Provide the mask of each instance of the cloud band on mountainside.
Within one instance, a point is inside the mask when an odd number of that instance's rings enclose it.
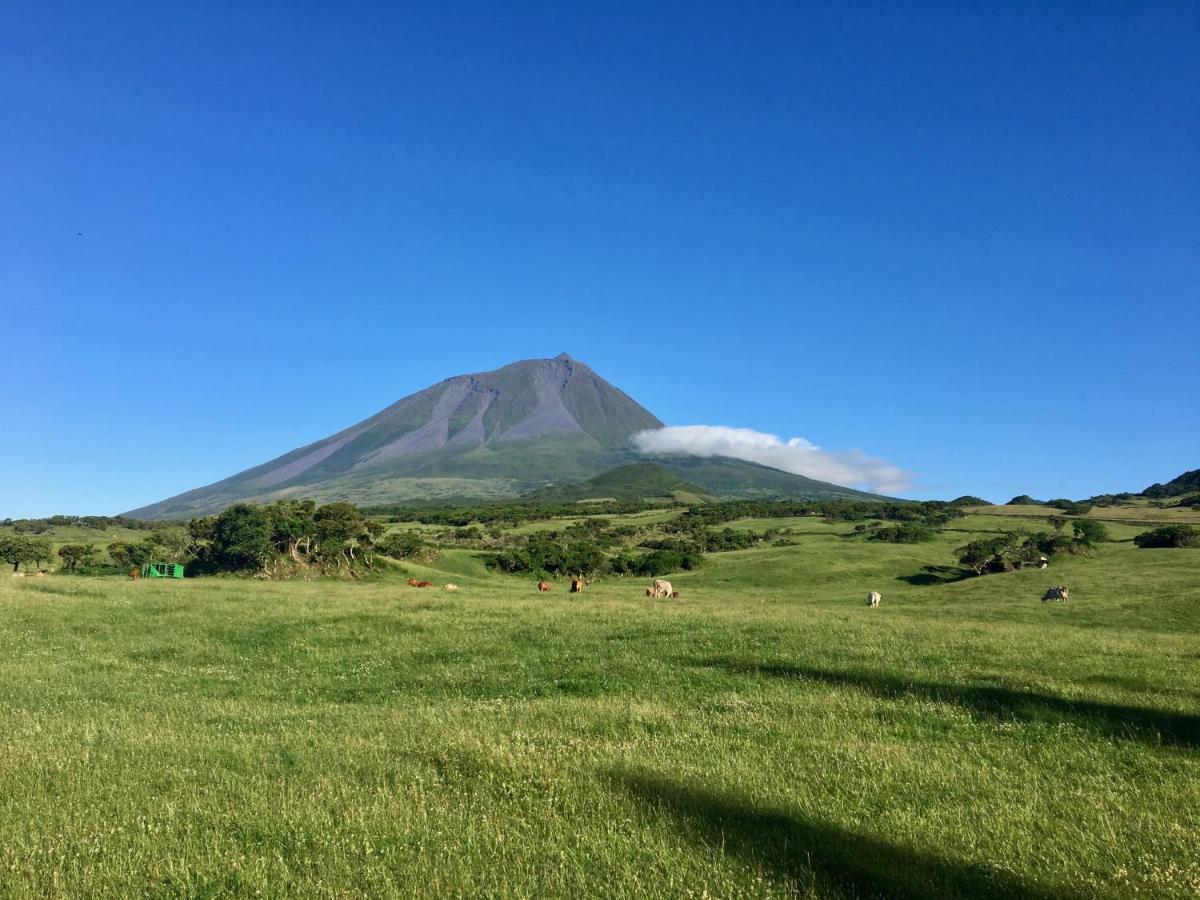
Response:
[[[784,441],[779,436],[746,428],[704,425],[667,427],[639,432],[631,438],[634,447],[641,452],[651,454],[682,454],[702,457],[723,456],[754,462],[796,474],[846,487],[863,488],[877,493],[894,494],[905,490],[913,484],[913,474],[885,461],[856,450],[833,452],[826,451],[802,437],[794,437]]]

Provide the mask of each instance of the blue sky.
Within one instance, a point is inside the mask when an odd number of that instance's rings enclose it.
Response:
[[[913,496],[1070,496],[1140,488],[1200,465],[1200,6],[1183,3],[681,3],[577,4],[217,3],[47,4],[0,5],[0,307],[9,326],[0,359],[6,406],[0,450],[0,516],[119,512],[217,479],[337,430],[438,379],[562,351],[587,362],[670,424],[747,427],[837,450],[859,449],[917,474]]]

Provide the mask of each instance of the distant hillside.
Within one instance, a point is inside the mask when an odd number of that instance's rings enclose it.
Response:
[[[1142,495],[1148,498],[1157,499],[1180,496],[1195,492],[1200,492],[1200,469],[1185,472],[1165,484],[1157,483],[1151,485],[1142,491]]]
[[[621,499],[637,499],[676,496],[688,503],[695,499],[834,499],[879,501],[887,498],[818,481],[746,461],[720,457],[705,458],[662,456],[653,461],[624,465],[578,484],[550,487],[527,496],[533,502],[569,502],[606,497]]]
[[[722,499],[836,499],[877,501],[889,498],[816,480],[747,461],[721,457],[706,458],[663,456],[654,459],[706,491]]]
[[[1102,506],[1125,505],[1141,502],[1162,501],[1181,498],[1178,502],[1185,505],[1200,502],[1200,469],[1185,472],[1165,484],[1161,483],[1152,484],[1139,493],[1128,492],[1098,495],[1089,498],[1089,502]]]
[[[535,503],[567,503],[598,499],[634,500],[663,498],[691,502],[710,497],[704,488],[684,480],[680,475],[662,465],[652,462],[640,462],[621,466],[577,484],[548,487],[532,493],[523,498]]]

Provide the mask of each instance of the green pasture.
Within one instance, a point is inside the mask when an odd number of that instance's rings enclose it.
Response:
[[[562,581],[540,596],[531,580],[492,575],[473,550],[444,550],[434,563],[380,580],[275,582],[218,577],[170,583],[58,576],[0,580],[0,889],[2,897],[739,897],[918,898],[1197,897],[1200,885],[1200,550],[1137,550],[1129,539],[1142,528],[1116,524],[1095,557],[1056,558],[1050,568],[964,579],[950,552],[977,533],[1023,523],[982,515],[956,521],[931,544],[897,545],[866,541],[814,518],[792,522],[794,545],[709,555],[704,569],[671,577],[680,600],[646,600],[643,580],[605,579],[573,598]],[[1069,603],[1040,603],[1043,590],[1067,583]],[[435,590],[406,587],[409,575],[436,582]],[[866,608],[867,591],[882,591],[882,607]]]
[[[1097,506],[1088,511],[1087,517],[1107,522],[1124,522],[1147,525],[1188,524],[1200,524],[1200,511],[1189,507],[1170,506],[1166,507],[1155,506],[1144,500],[1117,506]],[[1049,516],[1066,515],[1054,507],[1022,505],[971,507],[972,513],[1013,518],[1044,519]]]

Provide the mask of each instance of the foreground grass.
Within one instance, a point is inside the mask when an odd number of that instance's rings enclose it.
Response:
[[[703,571],[674,577],[681,601],[646,601],[637,582],[608,581],[571,600],[563,585],[540,597],[528,582],[490,576],[471,552],[448,552],[417,575],[461,584],[458,593],[415,591],[397,582],[280,584],[214,579],[169,584],[102,579],[3,580],[0,589],[0,892],[8,896],[578,896],[1051,897],[1196,896],[1200,891],[1200,553],[1107,544],[1095,559],[1070,559],[1049,569],[963,580],[947,564],[951,548],[998,521],[978,516],[930,545],[903,547],[846,539],[847,528],[800,522],[795,546],[717,555]],[[1071,585],[1071,604],[1041,604],[1036,597],[1054,582]],[[861,605],[869,589],[884,591],[881,609]]]

